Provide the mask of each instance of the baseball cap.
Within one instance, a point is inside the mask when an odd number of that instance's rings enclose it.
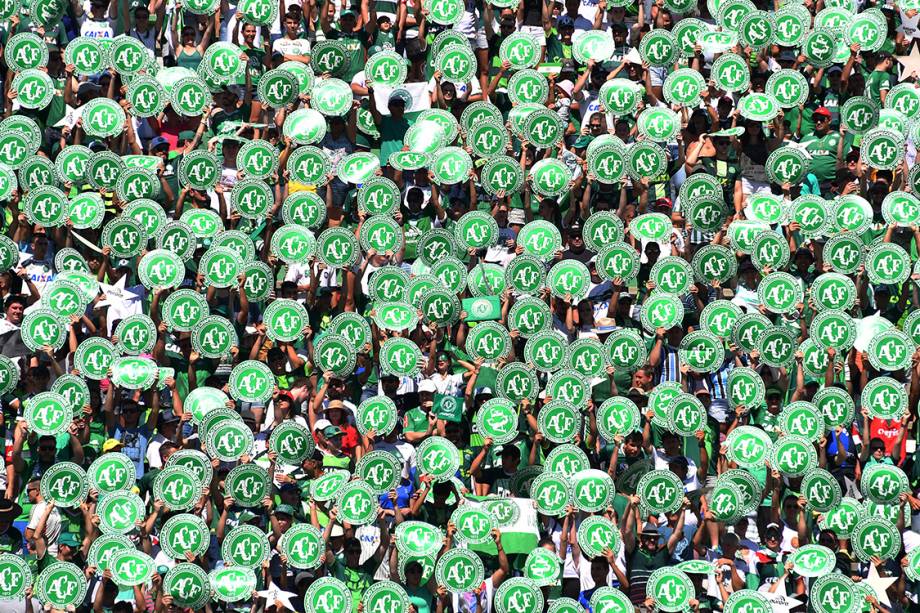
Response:
[[[330,421],[326,419],[319,419],[315,422],[313,430],[316,431],[324,431],[328,427],[332,425]]]
[[[291,505],[285,504],[281,504],[274,508],[273,513],[276,515],[281,514],[285,514],[289,516],[294,516],[295,510]]]
[[[87,81],[80,83],[77,89],[77,95],[81,96],[85,95],[89,93],[101,93],[101,88],[98,84]]]
[[[557,28],[568,27],[574,27],[575,23],[571,17],[567,15],[563,15],[557,19]]]
[[[163,146],[169,147],[169,141],[165,137],[161,136],[157,136],[152,139],[149,144],[149,150],[152,151],[157,148]]]
[[[388,100],[388,105],[396,103],[401,103],[407,107],[411,106],[412,100],[411,94],[406,89],[397,89],[390,93]]]
[[[820,106],[813,111],[813,116],[823,116],[829,118],[831,117],[831,113],[825,106]]]
[[[356,13],[352,10],[345,10],[340,13],[340,19],[345,19],[343,18],[350,17],[355,18],[357,17]]]
[[[425,379],[420,382],[418,387],[418,391],[421,392],[435,393],[437,390],[435,383],[429,379]]]
[[[72,533],[68,532],[62,532],[58,538],[58,545],[64,545],[70,547],[75,548],[80,546],[80,542],[76,535]]]
[[[343,434],[342,430],[336,426],[330,425],[323,429],[323,435],[327,438],[333,438],[331,437],[339,436]]]
[[[122,442],[116,439],[109,439],[104,442],[102,448],[102,452],[106,453],[122,447],[124,446]]]

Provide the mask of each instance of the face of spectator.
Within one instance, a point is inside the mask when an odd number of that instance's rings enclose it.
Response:
[[[6,317],[9,322],[16,325],[20,325],[22,322],[24,314],[24,305],[20,302],[17,301],[10,304],[7,308],[6,313]]]
[[[289,18],[285,18],[284,23],[287,34],[291,37],[296,37],[299,33],[300,29],[300,25],[298,21],[294,19]]]
[[[43,235],[36,235],[32,241],[32,251],[35,259],[40,260],[44,259],[47,253],[48,243],[48,239]]]

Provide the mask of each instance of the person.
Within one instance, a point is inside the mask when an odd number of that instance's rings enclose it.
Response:
[[[763,10],[744,16],[739,45],[719,45],[733,19],[679,3],[523,0],[519,3],[356,0],[349,2],[29,2],[0,23],[4,70],[0,140],[0,423],[6,442],[0,485],[0,550],[25,559],[37,584],[0,606],[14,613],[60,607],[39,579],[57,561],[78,566],[88,594],[73,612],[210,611],[380,613],[392,593],[407,611],[426,613],[528,613],[541,609],[594,613],[624,601],[641,613],[663,610],[724,611],[762,595],[776,609],[816,609],[831,591],[869,613],[919,608],[920,462],[917,449],[920,396],[920,184],[915,10],[844,2],[851,31],[839,34],[840,5],[809,2],[779,9],[770,40],[749,41]],[[232,603],[207,590],[197,602],[179,589],[192,574],[247,587]],[[107,547],[127,544],[145,579],[127,587]],[[135,474],[115,488],[100,474],[117,459]],[[784,15],[806,23],[804,42],[789,41]],[[702,22],[722,28],[697,40]],[[826,55],[840,36],[855,39]]]

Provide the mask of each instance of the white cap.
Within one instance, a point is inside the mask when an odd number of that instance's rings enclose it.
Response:
[[[424,379],[420,381],[418,387],[418,391],[423,392],[436,393],[437,389],[435,383],[429,379]]]
[[[327,427],[332,425],[328,419],[319,419],[315,422],[313,430],[316,431],[322,431]]]

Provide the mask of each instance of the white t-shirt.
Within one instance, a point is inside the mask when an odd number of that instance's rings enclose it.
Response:
[[[309,41],[305,39],[290,39],[285,36],[274,41],[272,45],[272,54],[310,56],[311,46]]]
[[[108,9],[106,9],[103,19],[99,20],[95,20],[92,15],[90,1],[83,2],[84,13],[78,20],[80,23],[80,35],[95,38],[102,38],[111,39],[115,37],[115,32],[118,27],[118,20],[108,18]]]
[[[436,371],[428,378],[434,383],[438,394],[458,396],[462,395],[466,385],[462,374],[450,374],[442,375]]]
[[[451,82],[456,90],[457,99],[462,100],[466,100],[471,96],[476,95],[481,93],[481,87],[477,79],[473,79],[470,83],[464,83],[466,84]],[[436,91],[436,84],[433,76],[429,81],[427,90],[431,95]]]
[[[58,553],[58,541],[61,531],[61,517],[58,508],[53,508],[45,524],[44,536],[47,547],[46,555],[53,557]],[[34,531],[38,526],[40,520],[43,515],[48,504],[47,502],[40,502],[35,504],[30,514],[29,522],[26,528]]]

